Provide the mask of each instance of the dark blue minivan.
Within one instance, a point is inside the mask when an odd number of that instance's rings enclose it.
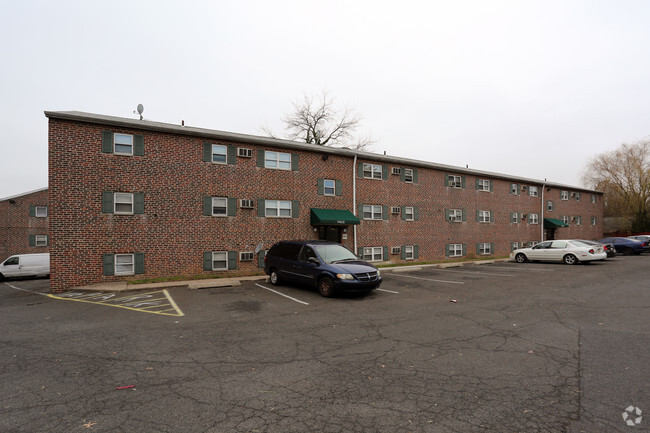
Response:
[[[336,291],[349,292],[367,292],[379,287],[382,281],[379,270],[374,266],[360,259],[350,250],[335,242],[316,240],[308,241],[282,241],[273,245],[265,255],[265,271],[273,285],[278,285],[283,281],[292,282],[317,287],[322,296],[331,297]]]

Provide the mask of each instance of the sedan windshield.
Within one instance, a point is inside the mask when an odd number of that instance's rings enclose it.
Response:
[[[360,260],[351,251],[344,247],[339,245],[314,245],[314,248],[320,256],[322,260],[328,263],[332,263],[346,261],[353,261]]]

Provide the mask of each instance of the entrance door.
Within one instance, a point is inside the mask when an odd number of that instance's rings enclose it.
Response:
[[[546,240],[554,240],[555,238],[555,229],[553,228],[547,228],[549,229],[545,229]]]
[[[319,240],[325,240],[334,242],[341,243],[341,231],[342,231],[340,226],[319,226]]]

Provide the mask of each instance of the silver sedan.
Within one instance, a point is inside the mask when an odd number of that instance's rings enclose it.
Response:
[[[604,260],[607,256],[603,249],[603,245],[597,246],[587,244],[578,240],[553,240],[539,243],[531,248],[523,248],[514,250],[509,257],[519,263],[523,263],[529,261],[552,261],[563,262],[567,264],[587,263],[597,260]]]

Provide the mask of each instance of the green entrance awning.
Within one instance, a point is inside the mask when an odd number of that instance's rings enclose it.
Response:
[[[347,210],[327,209],[318,209],[312,208],[310,217],[311,225],[337,225],[360,224],[360,220],[351,212]]]
[[[551,218],[544,218],[544,228],[547,229],[551,229],[564,227],[568,227],[569,225],[560,220]]]

